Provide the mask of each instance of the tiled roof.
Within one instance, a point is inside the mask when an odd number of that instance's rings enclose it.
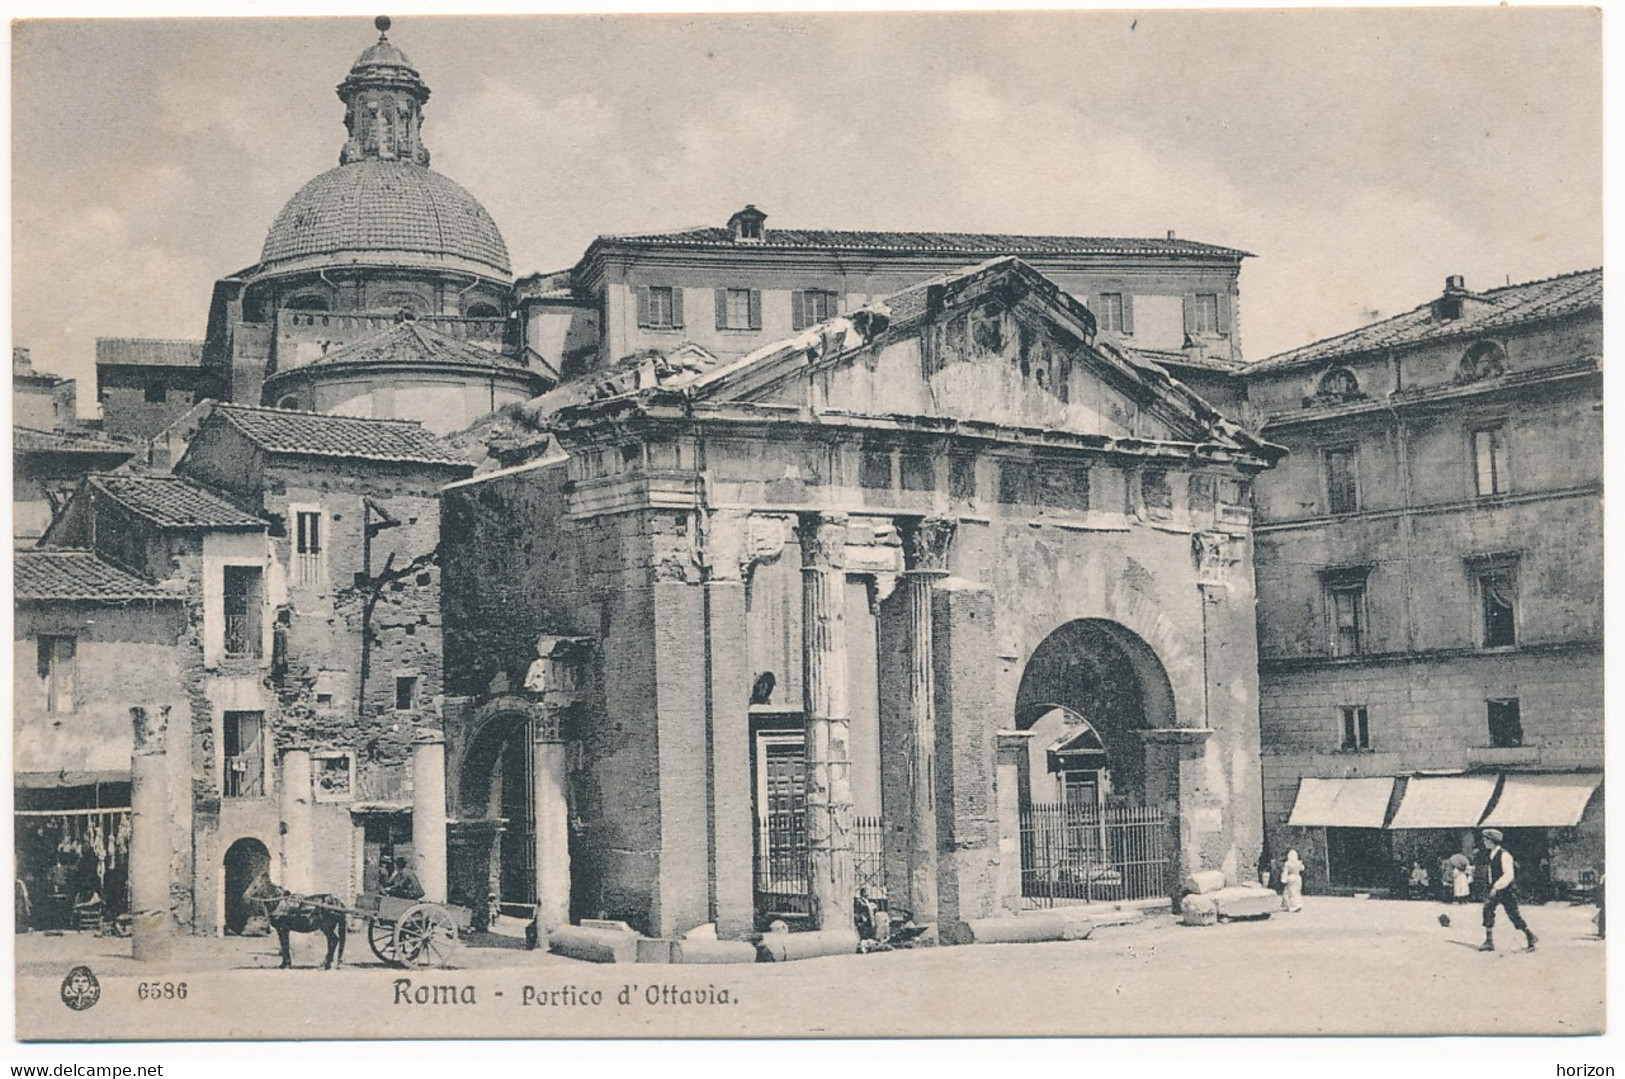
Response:
[[[1329,359],[1464,336],[1471,336],[1602,306],[1603,272],[1600,268],[1464,295],[1462,317],[1443,321],[1434,317],[1432,301],[1404,314],[1325,339],[1249,364],[1243,373],[1250,374],[1312,365]]]
[[[407,319],[380,333],[329,352],[308,366],[325,366],[387,362],[414,364],[454,363],[486,367],[525,367],[519,359],[460,340],[419,321]]]
[[[1140,254],[1181,255],[1240,259],[1249,253],[1240,250],[1181,239],[995,234],[952,232],[914,232],[765,228],[762,241],[738,242],[725,227],[703,227],[649,234],[600,236],[601,242],[661,246],[729,247],[744,253],[754,247],[996,255],[1089,254],[1135,255]]]
[[[468,465],[468,461],[449,445],[414,421],[372,419],[225,404],[220,404],[205,425],[228,422],[263,450],[273,453],[439,465]]]
[[[21,427],[14,427],[13,432],[14,453],[75,453],[134,456],[137,451],[134,447],[123,445],[86,435],[44,431]]]
[[[320,255],[366,252],[413,252],[464,259],[485,266],[504,279],[510,274],[508,250],[497,226],[485,208],[459,184],[425,167],[402,161],[361,160],[334,168],[315,177],[290,199],[274,220],[262,250],[262,264]]]
[[[1114,341],[1115,346],[1124,353],[1165,366],[1170,365],[1229,373],[1245,368],[1245,363],[1225,358],[1204,356],[1180,351],[1170,351],[1130,347]]]
[[[96,338],[97,365],[126,365],[198,367],[202,365],[203,342],[194,340],[131,338]]]
[[[164,529],[229,528],[264,528],[265,521],[242,510],[205,488],[181,477],[160,475],[99,474],[86,477],[91,486],[135,514]]]
[[[167,592],[156,585],[107,563],[88,550],[61,548],[31,548],[14,551],[14,596],[18,601],[65,600],[99,600],[110,601],[180,599],[177,594]]]

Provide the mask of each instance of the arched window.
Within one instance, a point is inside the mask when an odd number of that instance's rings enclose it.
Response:
[[[1356,377],[1352,371],[1345,367],[1332,367],[1319,379],[1314,397],[1317,403],[1335,403],[1359,399],[1363,396]]]
[[[1486,340],[1476,342],[1470,346],[1462,356],[1458,370],[1458,379],[1463,382],[1469,382],[1498,377],[1505,373],[1506,359],[1504,349],[1496,342]]]
[[[328,299],[319,293],[303,293],[290,298],[284,305],[286,309],[301,311],[327,312],[331,309]]]
[[[477,302],[470,305],[466,311],[466,318],[493,319],[501,317],[501,310],[496,306],[487,302]]]

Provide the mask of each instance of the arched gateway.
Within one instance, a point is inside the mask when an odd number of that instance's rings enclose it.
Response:
[[[1168,810],[1147,794],[1161,787],[1148,773],[1145,732],[1174,726],[1174,697],[1167,673],[1150,644],[1117,622],[1081,618],[1058,627],[1041,642],[1028,661],[1018,689],[1015,713],[1016,729],[1029,733],[1020,771],[1022,894],[1027,905],[1151,898],[1165,895],[1175,847]]]

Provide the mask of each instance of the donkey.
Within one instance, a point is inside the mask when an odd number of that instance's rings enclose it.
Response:
[[[347,933],[347,916],[343,904],[331,894],[303,895],[292,893],[270,881],[267,875],[259,874],[244,892],[245,901],[263,904],[269,924],[276,930],[279,939],[281,960],[279,969],[291,969],[289,932],[321,932],[327,939],[327,952],[322,969],[333,969],[341,964]]]

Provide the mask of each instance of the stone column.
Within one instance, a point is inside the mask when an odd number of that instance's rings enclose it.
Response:
[[[905,705],[909,786],[909,864],[907,905],[919,923],[935,925],[938,917],[937,829],[935,748],[937,743],[933,665],[932,591],[936,582],[948,575],[947,557],[957,524],[951,519],[910,517],[898,520],[903,546],[905,568],[899,580],[906,626],[903,653],[906,672]]]
[[[807,752],[806,813],[811,901],[815,929],[852,932],[855,883],[851,829],[853,805],[850,785],[849,726],[844,613],[845,596],[844,551],[847,528],[844,514],[803,513],[797,526],[803,561],[803,672]]]
[[[567,753],[563,736],[560,709],[543,705],[533,722],[532,737],[535,831],[535,864],[538,924],[543,931],[570,925],[571,869],[569,846],[569,815]]]
[[[165,748],[169,709],[166,705],[154,713],[140,706],[129,709],[134,730],[134,748],[131,761],[131,835],[129,855],[129,881],[132,918],[132,954],[136,961],[164,960],[170,953],[175,930],[170,887],[171,840]]]
[[[996,732],[995,760],[996,764],[995,788],[998,826],[998,894],[1000,907],[1007,913],[1017,914],[1022,910],[1021,791],[1021,772],[1027,761],[1032,731],[1001,730]]]
[[[311,760],[309,750],[304,748],[288,748],[282,755],[279,787],[282,833],[281,842],[282,886],[294,893],[309,894],[314,892],[313,799]]]
[[[413,846],[415,871],[424,890],[424,900],[443,904],[447,898],[447,821],[444,735],[439,730],[426,730],[419,733],[413,748]]]

